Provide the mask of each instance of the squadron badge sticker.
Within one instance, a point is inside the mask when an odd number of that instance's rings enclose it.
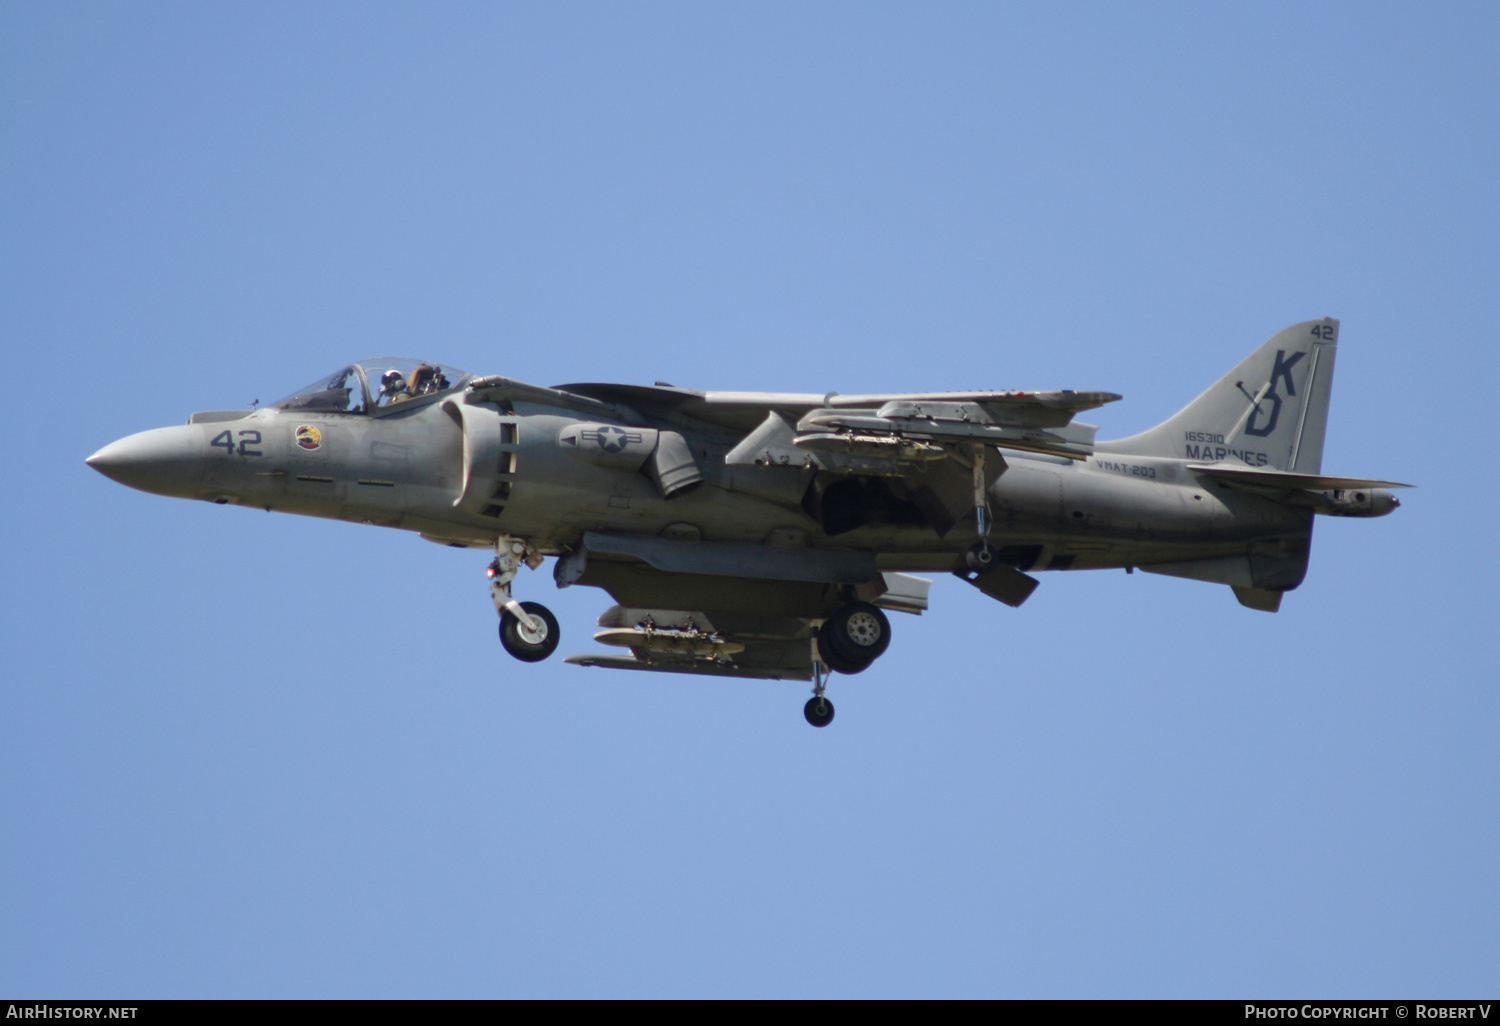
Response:
[[[321,433],[317,427],[310,425],[302,425],[295,429],[295,437],[297,445],[304,450],[317,450],[321,444]]]

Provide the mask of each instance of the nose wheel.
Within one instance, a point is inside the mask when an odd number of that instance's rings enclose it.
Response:
[[[492,600],[500,617],[499,634],[503,646],[510,655],[524,662],[537,662],[545,659],[555,651],[560,641],[560,630],[557,619],[545,606],[534,602],[519,602],[511,595],[510,586],[523,564],[534,569],[542,563],[542,556],[528,543],[521,539],[503,536],[496,541],[496,557],[487,570]]]
[[[560,639],[560,629],[554,614],[542,604],[534,602],[523,602],[519,604],[525,613],[529,614],[530,625],[525,624],[508,609],[503,613],[499,627],[500,640],[507,652],[518,660],[529,662],[539,662],[550,656],[557,649]]]

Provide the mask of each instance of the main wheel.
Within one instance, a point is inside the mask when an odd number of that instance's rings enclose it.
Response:
[[[804,715],[808,723],[819,728],[827,726],[834,719],[834,706],[826,697],[816,696],[808,700],[804,708]]]
[[[508,653],[521,661],[537,662],[545,659],[555,651],[560,641],[560,628],[554,615],[543,604],[532,602],[522,602],[521,606],[538,624],[539,629],[534,632],[526,629],[515,615],[507,610],[502,616],[499,628],[500,641]]]
[[[862,672],[872,664],[873,658],[861,660],[848,658],[841,649],[836,648],[829,631],[829,622],[825,621],[818,630],[817,639],[818,651],[823,663],[831,670],[840,674],[851,675]]]
[[[841,606],[825,623],[828,646],[846,662],[866,667],[884,653],[890,642],[891,631],[889,622],[882,610],[866,602],[854,601]]]

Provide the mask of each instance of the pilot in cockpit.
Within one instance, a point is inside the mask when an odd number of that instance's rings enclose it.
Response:
[[[381,376],[377,405],[383,407],[443,392],[451,388],[452,384],[439,365],[420,363],[413,366],[405,375],[396,367],[391,367]]]
[[[382,374],[378,405],[384,405],[412,398],[405,378],[397,369],[391,369]]]

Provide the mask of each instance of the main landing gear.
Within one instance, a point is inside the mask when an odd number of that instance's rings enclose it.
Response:
[[[829,669],[846,674],[856,674],[868,668],[889,646],[891,629],[888,619],[882,610],[866,602],[852,601],[840,608],[819,627],[817,634],[817,651],[822,661]]]
[[[813,697],[804,705],[804,715],[808,723],[815,727],[826,727],[834,718],[834,706],[825,694],[829,671],[854,675],[868,668],[889,646],[891,630],[886,614],[878,607],[862,601],[850,601],[819,625],[812,636]]]
[[[502,645],[511,656],[526,662],[537,662],[545,659],[555,651],[560,641],[560,629],[556,617],[542,604],[534,602],[517,602],[510,593],[510,586],[523,564],[534,569],[542,563],[542,556],[529,544],[517,538],[502,535],[496,542],[496,558],[487,570],[492,600],[500,617],[499,634]]]

